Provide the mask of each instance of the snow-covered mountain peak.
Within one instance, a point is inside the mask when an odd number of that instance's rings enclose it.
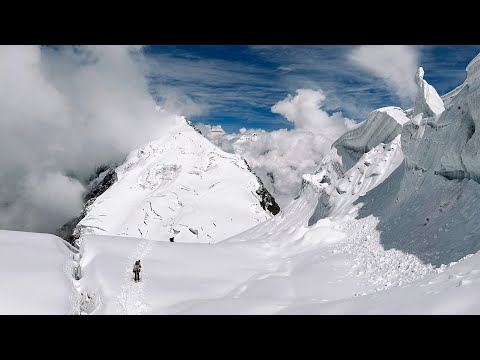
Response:
[[[251,135],[242,135],[236,142],[254,141],[255,141],[259,138],[258,137],[256,133],[252,133]]]
[[[115,170],[117,180],[109,188],[88,205],[84,212],[85,216],[78,224],[75,230],[75,239],[85,234],[120,235],[168,241],[169,237],[174,236],[176,241],[218,242],[261,222],[280,211],[276,202],[240,155],[226,153],[207,140],[193,124],[184,118],[179,118],[177,122],[165,135],[141,148],[130,152],[125,162]]]
[[[236,154],[243,154],[245,150],[244,145],[245,143],[250,142],[248,143],[254,142],[258,140],[258,137],[256,133],[252,133],[251,135],[245,135],[247,134],[241,135],[239,139],[234,142],[232,146],[235,151]]]

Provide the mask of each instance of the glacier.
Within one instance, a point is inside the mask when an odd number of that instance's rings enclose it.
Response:
[[[424,70],[420,67],[415,76],[418,90],[414,108],[405,110],[391,106],[370,112],[364,122],[337,139],[314,173],[303,175],[302,189],[292,202],[281,209],[270,210],[274,200],[262,191],[262,184],[239,155],[224,153],[204,138],[185,120],[180,121],[165,137],[131,153],[124,164],[115,169],[115,180],[86,206],[84,218],[77,224],[78,249],[51,235],[41,235],[36,243],[53,257],[46,264],[29,266],[30,256],[18,257],[26,269],[38,268],[38,273],[55,277],[55,284],[42,282],[33,290],[42,293],[37,308],[32,302],[22,307],[14,301],[0,303],[2,312],[104,314],[480,314],[477,295],[480,290],[480,207],[480,173],[478,157],[479,141],[476,127],[480,120],[480,54],[466,68],[467,78],[462,85],[441,97],[424,78]],[[21,250],[12,248],[37,234],[0,232],[0,246],[6,246],[11,254]],[[131,266],[136,259],[141,259],[143,266],[142,282],[132,282]],[[175,244],[167,241],[173,230],[178,230]],[[81,269],[77,280],[72,276],[72,265]],[[18,300],[23,296],[20,287],[12,287]],[[7,259],[8,253],[2,250],[0,257]],[[110,173],[106,170],[97,185]]]

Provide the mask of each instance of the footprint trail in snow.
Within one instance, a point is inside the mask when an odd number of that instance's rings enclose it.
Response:
[[[143,303],[145,286],[148,280],[148,276],[145,277],[144,271],[141,272],[141,282],[135,282],[134,280],[132,268],[135,261],[139,260],[143,261],[150,251],[152,247],[151,240],[143,240],[137,247],[132,255],[128,259],[125,270],[124,283],[122,286],[121,292],[118,298],[118,305],[116,314],[121,315],[140,315],[148,311],[148,305]]]

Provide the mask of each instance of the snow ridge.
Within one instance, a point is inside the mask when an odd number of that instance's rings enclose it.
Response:
[[[444,104],[442,98],[438,94],[434,87],[428,84],[426,80],[423,79],[424,75],[424,71],[422,67],[419,67],[415,76],[416,84],[417,82],[418,90],[417,95],[415,101],[415,106],[413,116],[420,114],[424,117],[432,117],[441,114],[445,109]]]

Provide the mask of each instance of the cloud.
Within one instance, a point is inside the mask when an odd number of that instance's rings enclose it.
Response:
[[[7,204],[3,203],[4,207],[0,212],[1,216],[0,224],[2,229],[9,228],[26,231],[45,232],[50,232],[54,230],[52,223],[60,225],[77,216],[83,205],[82,194],[84,187],[78,180],[70,178],[59,172],[31,172],[18,178],[19,183],[16,184],[16,197]]]
[[[330,148],[331,142],[322,135],[303,130],[288,130],[284,129],[268,132],[262,129],[241,129],[244,131],[237,133],[225,133],[222,127],[202,124],[197,124],[202,133],[216,145],[227,152],[240,154],[244,157],[257,175],[261,178],[263,183],[272,194],[281,207],[285,206],[297,195],[300,188],[303,174],[315,171],[320,161]]]
[[[332,143],[347,130],[355,124],[354,120],[343,118],[341,111],[330,115],[320,107],[326,98],[322,90],[302,89],[296,90],[297,95],[293,96],[289,94],[285,99],[278,102],[271,108],[271,112],[280,114],[295,124],[295,129],[302,130],[306,130],[316,134],[320,134],[331,140]]]
[[[158,101],[159,105],[164,109],[172,113],[178,114],[188,118],[194,116],[203,115],[208,114],[210,107],[207,103],[203,103],[194,100],[190,97],[183,93],[181,90],[172,88],[163,89],[161,101]]]
[[[223,123],[224,128],[237,130],[241,126],[274,129],[285,128],[285,123],[280,116],[276,118],[270,111],[271,106],[284,98],[286,93],[294,93],[296,89],[322,89],[327,98],[322,105],[323,109],[331,112],[342,111],[344,115],[361,122],[374,109],[388,105],[406,105],[409,100],[399,99],[397,88],[392,86],[390,82],[379,81],[376,73],[373,77],[372,72],[351,59],[351,54],[358,47],[325,45],[315,46],[224,46],[174,47],[164,46],[152,48],[147,57],[148,72],[153,75],[150,88],[159,101],[164,101],[165,95],[173,91],[180,97],[188,97],[193,103],[201,104],[199,108],[191,112],[192,120],[213,124]],[[416,69],[410,75],[413,79]]]
[[[177,117],[167,111],[159,112],[155,110],[155,102],[150,95],[143,65],[145,61],[142,47],[130,46],[86,46],[76,47],[0,46],[0,53],[0,187],[0,228],[5,229],[52,232],[66,220],[79,213],[82,205],[81,195],[88,178],[99,164],[120,162],[128,152],[146,142],[158,138]]]
[[[345,118],[338,112],[330,115],[319,107],[326,98],[321,90],[299,89],[296,96],[289,95],[284,100],[280,101],[272,107],[272,111],[281,114],[294,124],[294,129],[290,130],[284,129],[268,132],[262,129],[240,129],[239,133],[226,133],[220,125],[213,126],[202,124],[197,124],[202,133],[214,143],[225,151],[242,155],[275,198],[281,207],[286,206],[298,193],[301,187],[303,174],[315,172],[320,162],[330,149],[334,140],[348,130],[359,125],[351,120]]]
[[[252,64],[247,61],[238,61],[209,57],[197,57],[186,51],[167,51],[161,46],[157,51],[148,55],[146,65],[152,81],[150,87],[151,91],[159,102],[171,103],[168,96],[174,94],[179,98],[178,103],[184,105],[186,100],[197,105],[195,111],[190,111],[190,114],[176,110],[181,115],[197,117],[205,117],[213,113],[216,117],[235,117],[238,122],[242,121],[248,123],[252,119],[256,121],[272,122],[272,116],[265,116],[272,102],[281,97],[282,90],[275,88],[275,80],[271,75],[271,69],[257,64]]]
[[[350,61],[378,77],[382,78],[403,101],[410,101],[414,99],[417,91],[417,89],[414,79],[415,74],[419,66],[420,54],[420,48],[415,46],[401,45],[363,45],[355,48],[350,52],[348,57]]]

